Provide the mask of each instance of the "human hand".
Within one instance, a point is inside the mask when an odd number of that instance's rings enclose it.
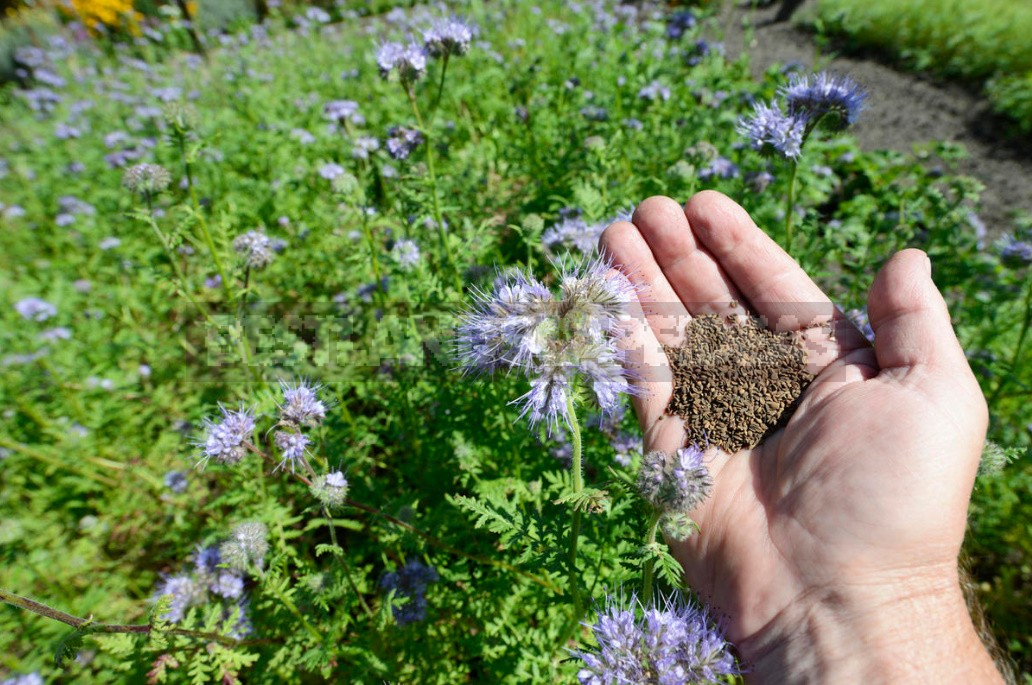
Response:
[[[759,315],[771,329],[804,333],[809,370],[816,375],[789,422],[755,449],[706,455],[714,483],[710,497],[692,515],[701,531],[671,549],[684,567],[688,584],[729,620],[728,635],[756,680],[858,682],[916,677],[921,681],[991,682],[999,677],[973,629],[959,585],[957,559],[966,526],[966,514],[987,424],[986,403],[952,329],[944,301],[930,278],[930,261],[918,250],[903,250],[888,261],[871,286],[867,310],[877,338],[873,348],[792,259],[758,228],[740,206],[711,190],[694,196],[684,208],[669,198],[653,197],[640,204],[631,221],[615,223],[604,232],[600,246],[641,290],[625,344],[642,392],[634,402],[644,434],[644,449],[671,452],[685,445],[683,420],[664,413],[674,385],[662,344],[675,345],[691,315]]]

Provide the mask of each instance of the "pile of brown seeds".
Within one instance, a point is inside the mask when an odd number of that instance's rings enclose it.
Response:
[[[759,444],[765,436],[788,420],[799,398],[814,376],[806,370],[805,353],[792,334],[768,331],[758,320],[727,321],[717,315],[704,315],[695,318],[686,326],[684,343],[678,347],[664,347],[673,371],[674,391],[666,412],[683,418],[689,444],[716,446],[730,453]]]

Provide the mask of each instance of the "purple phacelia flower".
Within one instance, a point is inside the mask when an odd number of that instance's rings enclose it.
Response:
[[[231,569],[239,571],[247,571],[252,565],[259,569],[263,568],[265,555],[270,547],[267,540],[268,531],[266,525],[260,522],[248,522],[237,525],[228,539],[219,546],[219,553],[223,563]]]
[[[363,136],[355,139],[353,143],[352,152],[353,159],[368,159],[370,154],[379,149],[380,143],[377,138],[368,136]]]
[[[765,191],[775,179],[773,175],[767,171],[759,171],[755,172],[748,172],[745,177],[745,182],[755,193],[761,193]]]
[[[281,422],[287,425],[296,427],[307,426],[315,426],[321,424],[326,414],[326,406],[318,397],[319,386],[311,385],[301,379],[294,384],[280,383],[284,399],[283,403],[279,405]]]
[[[294,472],[296,464],[301,463],[304,458],[305,453],[310,441],[308,437],[299,432],[277,431],[274,435],[274,441],[283,458],[276,469],[283,468],[289,463],[291,472]]]
[[[218,546],[213,545],[203,547],[198,547],[194,557],[194,565],[197,573],[203,576],[209,576],[218,572],[218,567],[221,562],[221,559]]]
[[[518,270],[501,275],[490,294],[478,293],[472,310],[463,315],[456,337],[458,355],[467,372],[489,372],[501,368],[521,370],[530,381],[530,390],[513,402],[521,407],[520,417],[527,416],[532,425],[544,420],[550,427],[570,420],[568,402],[574,378],[578,376],[585,378],[604,413],[616,410],[618,395],[632,391],[624,373],[615,340],[622,333],[619,324],[634,293],[634,288],[626,278],[610,272],[612,267],[606,259],[593,259],[561,274],[561,295],[558,299],[540,282]]]
[[[742,135],[748,138],[752,147],[764,154],[776,153],[787,159],[798,160],[801,154],[804,135],[806,127],[806,118],[797,114],[784,114],[778,104],[755,103],[753,116],[742,118],[739,123],[739,130]]]
[[[171,176],[167,170],[157,164],[142,163],[127,169],[123,176],[123,184],[128,190],[147,196],[162,192],[171,185]]]
[[[713,483],[708,470],[703,461],[703,450],[693,444],[685,448],[679,449],[672,455],[659,451],[652,451],[644,456],[638,478],[637,487],[641,496],[655,508],[664,512],[688,514],[708,497]]]
[[[206,594],[204,587],[198,584],[193,577],[188,574],[179,574],[165,577],[155,593],[155,599],[171,594],[172,600],[167,611],[160,617],[164,620],[173,623],[178,623],[182,621],[188,609],[203,602]]]
[[[171,491],[178,494],[186,491],[188,484],[188,480],[185,474],[180,471],[174,470],[166,473],[164,477],[164,485]]]
[[[381,77],[388,78],[392,72],[397,72],[402,80],[409,82],[417,80],[425,74],[427,66],[427,52],[422,46],[412,41],[404,45],[397,43],[389,42],[381,45],[377,52],[376,59],[380,72]]]
[[[337,509],[345,503],[348,491],[348,482],[343,473],[339,471],[334,471],[327,474],[318,476],[313,479],[310,490],[314,497],[325,507],[329,509]]]
[[[385,42],[378,47],[376,54],[376,61],[382,78],[388,78],[391,73],[394,69],[403,52],[403,46],[395,42]]]
[[[299,128],[291,129],[290,136],[296,140],[302,145],[309,145],[316,142],[316,137],[307,130]]]
[[[589,223],[578,217],[569,217],[561,220],[544,231],[541,238],[546,250],[552,253],[561,248],[569,249],[573,248],[585,255],[591,255],[596,252],[599,238],[607,224],[602,223]]]
[[[790,76],[788,85],[781,88],[780,92],[786,100],[789,113],[794,116],[803,116],[809,123],[827,115],[834,115],[833,125],[838,129],[843,129],[852,124],[857,120],[866,96],[864,90],[854,81],[848,77],[839,77],[825,71],[814,75],[794,75]]]
[[[654,80],[638,91],[638,98],[643,100],[654,101],[662,100],[667,102],[671,96],[670,88],[664,85],[659,80]]]
[[[386,148],[391,157],[397,160],[402,160],[407,158],[424,140],[422,133],[416,129],[397,126],[389,129],[386,144]]]
[[[48,302],[38,297],[28,297],[22,299],[15,303],[14,308],[24,319],[39,322],[46,321],[57,314],[57,310],[55,306]]]
[[[330,162],[331,163],[326,163],[320,166],[318,172],[321,177],[327,180],[332,180],[344,174],[346,170],[341,165]]]
[[[401,568],[396,571],[385,574],[381,579],[380,584],[383,589],[394,592],[396,596],[407,598],[407,602],[400,606],[394,606],[393,611],[395,619],[399,625],[422,621],[426,616],[427,605],[425,594],[428,585],[435,582],[440,578],[434,568],[423,564],[417,560],[410,560]]]
[[[418,265],[421,255],[418,244],[411,240],[403,239],[396,242],[391,250],[391,255],[403,270],[408,270]]]
[[[37,337],[40,341],[47,342],[52,342],[60,340],[69,340],[72,336],[72,331],[65,327],[54,327],[40,332]]]
[[[454,55],[463,55],[468,52],[474,33],[473,28],[465,22],[457,18],[442,18],[433,21],[430,27],[423,31],[424,47],[431,56],[438,57]]]
[[[705,167],[699,170],[698,175],[701,180],[708,180],[712,178],[727,179],[734,178],[739,175],[739,169],[733,162],[721,156],[717,156]]]
[[[332,121],[342,121],[347,120],[359,123],[356,118],[364,121],[358,113],[359,106],[356,101],[348,100],[339,100],[326,102],[323,107],[323,113],[324,117]]]
[[[625,467],[631,466],[632,457],[637,454],[641,454],[643,450],[643,441],[641,436],[626,432],[620,432],[610,438],[610,444],[615,451],[614,461]]]
[[[697,22],[695,15],[689,10],[674,12],[667,20],[666,34],[669,39],[680,39],[684,33],[696,26]]]
[[[234,250],[243,257],[245,262],[249,268],[259,269],[267,265],[273,260],[274,255],[271,238],[261,230],[251,230],[235,239],[233,243]]]
[[[872,326],[870,322],[866,306],[859,308],[851,309],[845,312],[846,316],[849,321],[853,323],[869,342],[873,343],[875,338],[875,334]]]
[[[654,683],[674,685],[717,682],[740,673],[724,635],[723,626],[712,618],[706,609],[689,604],[678,595],[656,599],[643,607],[633,594],[627,605],[619,598],[608,596],[605,608],[599,611],[596,623],[590,627],[598,645],[597,650],[572,652],[584,662],[578,673],[578,681],[585,685],[611,685],[626,683]]]
[[[41,675],[37,671],[25,674],[17,674],[3,681],[1,685],[46,685]]]
[[[55,126],[54,135],[58,140],[66,140],[79,138],[83,135],[81,129],[65,123],[60,123]]]
[[[227,599],[235,599],[239,598],[243,595],[244,587],[244,582],[242,577],[237,573],[227,570],[221,570],[218,574],[209,584],[208,589],[214,594]]]
[[[1008,235],[999,241],[999,246],[1001,259],[1005,262],[1013,264],[1032,264],[1032,241],[1024,240],[1019,240],[1015,235]]]
[[[220,405],[222,418],[219,422],[205,418],[205,436],[200,444],[203,448],[203,456],[198,464],[206,464],[211,458],[220,463],[232,465],[237,463],[246,455],[247,449],[246,443],[250,440],[255,428],[254,411],[242,407],[237,410],[230,410]]]

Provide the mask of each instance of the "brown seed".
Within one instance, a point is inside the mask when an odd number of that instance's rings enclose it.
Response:
[[[666,411],[683,419],[689,443],[714,445],[730,453],[757,445],[765,437],[788,420],[800,396],[814,377],[806,371],[805,354],[792,334],[769,331],[756,319],[728,323],[716,315],[702,315],[691,320],[686,327],[684,341],[680,347],[665,347],[674,377],[674,392]]]

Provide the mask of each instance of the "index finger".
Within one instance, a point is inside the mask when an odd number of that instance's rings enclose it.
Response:
[[[849,351],[868,346],[866,339],[841,313],[791,256],[754,223],[748,213],[733,200],[715,191],[703,191],[692,197],[685,205],[684,212],[693,233],[748,303],[752,311],[763,319],[771,330],[798,332],[815,329],[827,331],[808,336],[807,345],[811,370],[818,371]]]

